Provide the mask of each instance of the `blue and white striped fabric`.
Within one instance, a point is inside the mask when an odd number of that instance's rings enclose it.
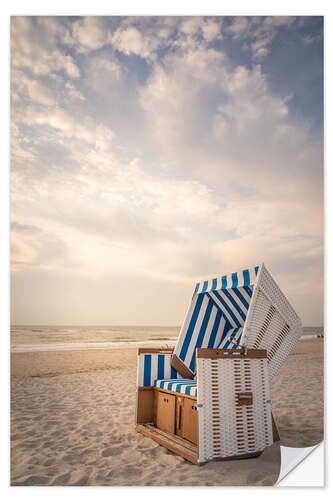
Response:
[[[197,386],[196,381],[189,379],[165,379],[163,380],[154,380],[154,386],[162,389],[166,389],[177,393],[189,395],[197,397]]]
[[[231,274],[200,282],[196,284],[193,296],[175,347],[174,353],[193,374],[195,367],[195,356],[196,348],[204,347],[213,348],[231,348],[235,346],[227,340],[229,335],[233,335],[235,342],[240,343],[243,327],[250,304],[255,280],[260,266],[256,266]]]
[[[231,328],[215,301],[206,294],[201,294],[193,297],[190,309],[176,345],[174,352],[193,373],[195,366],[195,351],[197,347],[205,347],[214,348],[219,344],[225,333]]]
[[[230,329],[225,337],[220,343],[217,347],[219,349],[236,349],[240,342],[242,335],[243,328],[236,328]]]
[[[204,293],[216,290],[221,290],[231,288],[235,288],[253,285],[259,270],[259,266],[255,266],[255,267],[247,269],[227,275],[202,281],[197,283],[195,289],[194,294]]]
[[[169,378],[176,379],[182,376],[173,368],[170,363],[172,354],[149,353],[151,354],[142,353],[139,356],[137,368],[137,386],[153,386],[155,380]]]
[[[252,295],[252,286],[246,286],[233,289],[213,291],[207,293],[213,300],[217,307],[221,308],[222,313],[229,324],[231,328],[241,327],[244,324],[251,299]]]

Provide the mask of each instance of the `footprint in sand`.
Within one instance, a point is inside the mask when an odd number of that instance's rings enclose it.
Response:
[[[51,458],[52,459],[48,459],[46,460],[41,464],[48,467],[53,465],[55,464],[55,460]]]
[[[119,447],[115,447],[111,448],[107,448],[101,452],[101,454],[103,457],[107,457],[119,455],[124,452],[123,448]]]
[[[53,442],[51,441],[45,441],[42,446],[44,448],[50,448],[52,446]]]
[[[69,471],[68,473],[62,474],[56,477],[52,483],[50,484],[55,485],[59,485],[59,486],[68,484],[68,482],[71,476],[71,474]]]
[[[13,483],[13,485],[21,485],[34,486],[45,485],[49,483],[49,478],[45,476],[39,476],[31,475],[33,476],[29,476],[28,478],[21,482]]]
[[[27,440],[22,442],[22,448],[24,448],[26,450],[38,448],[40,445],[40,441],[38,440]]]
[[[50,426],[52,425],[56,425],[59,423],[55,420],[51,420],[53,419],[46,421],[46,424]]]
[[[259,474],[255,472],[250,472],[247,477],[247,483],[250,484],[256,484],[260,482],[263,478],[262,474]]]
[[[71,484],[71,485],[76,486],[83,486],[87,485],[87,484],[89,480],[89,475],[84,475],[78,480],[72,483]]]

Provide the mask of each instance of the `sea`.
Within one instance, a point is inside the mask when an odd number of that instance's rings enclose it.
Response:
[[[67,325],[59,326],[16,326],[11,326],[11,351],[26,352],[28,351],[77,349],[90,348],[104,348],[139,347],[145,345],[156,345],[160,347],[173,347],[175,344],[180,331],[180,326],[71,326]],[[303,327],[303,330],[301,339],[305,340],[323,337],[323,327]]]

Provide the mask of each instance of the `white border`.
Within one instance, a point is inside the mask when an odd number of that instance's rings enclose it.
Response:
[[[0,489],[3,498],[22,496],[44,497],[45,495],[58,497],[60,492],[57,487],[49,488],[9,488],[9,376],[9,298],[8,253],[9,238],[8,231],[9,204],[8,189],[9,182],[8,167],[9,150],[8,143],[9,117],[9,99],[8,95],[9,79],[9,15],[71,15],[76,14],[85,15],[168,15],[306,15],[325,15],[325,49],[333,46],[329,41],[332,37],[332,30],[328,28],[330,24],[330,2],[323,0],[308,2],[297,0],[281,0],[275,3],[260,0],[224,2],[208,0],[201,2],[194,1],[186,3],[179,0],[170,0],[166,3],[161,2],[126,0],[119,2],[96,1],[92,3],[59,0],[50,4],[38,0],[27,2],[20,0],[13,0],[2,5],[0,32],[1,36],[1,123],[1,157],[0,197],[1,223],[1,278],[0,282],[1,300],[1,312],[0,316],[1,328],[1,400],[1,446]],[[81,498],[93,494],[121,496],[127,492],[123,488],[101,489],[62,487],[60,491],[63,497],[79,495]],[[131,487],[129,491],[140,497],[148,498],[157,494],[155,488],[139,488]],[[171,493],[176,496],[184,494],[189,489],[175,488],[158,488],[158,494],[162,499]],[[246,496],[258,498],[262,493],[265,497],[268,493],[266,488],[252,488],[246,488]],[[329,100],[326,91],[325,102],[325,120],[326,124],[325,137],[330,137],[327,132]],[[329,58],[325,56],[326,88],[333,88],[329,83]],[[327,331],[329,321],[327,304],[330,297],[326,286],[325,314],[326,318],[325,327]],[[218,488],[208,488],[210,497],[219,496],[226,490]],[[325,169],[325,191],[327,196],[332,175]],[[205,491],[201,488],[191,488],[191,497],[201,496]],[[329,227],[326,223],[326,255],[329,255]],[[326,215],[332,205],[326,195]],[[329,262],[326,258],[326,277],[330,272]],[[313,491],[303,491],[302,496],[313,495]],[[269,495],[279,491],[276,487],[275,491],[270,488]],[[325,164],[329,164],[327,153]],[[330,146],[327,144],[326,154]],[[326,285],[330,279],[326,278]]]

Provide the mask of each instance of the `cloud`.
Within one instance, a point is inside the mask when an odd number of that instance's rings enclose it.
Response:
[[[249,21],[246,17],[238,16],[233,19],[232,23],[228,26],[227,31],[231,33],[233,37],[233,38],[237,39],[244,38],[248,35],[249,31]]]
[[[271,40],[271,37],[266,37],[256,41],[251,44],[251,49],[253,53],[253,58],[257,60],[258,60],[262,59],[268,55],[269,51],[270,50],[266,47],[270,44]]]
[[[12,267],[13,271],[17,271],[21,272],[27,269],[35,268],[53,270],[65,266],[69,264],[68,259],[69,256],[67,247],[63,240],[56,236],[50,231],[45,231],[34,225],[18,223],[15,219],[11,225],[11,251]]]
[[[293,16],[267,16],[264,21],[264,25],[272,26],[276,27],[285,26],[289,26],[295,22],[296,18]]]
[[[22,98],[23,94],[27,98],[39,104],[46,106],[53,106],[57,103],[56,97],[54,91],[50,87],[43,84],[40,80],[28,78],[23,71],[15,69],[12,72],[11,82],[13,87],[18,94],[18,99]]]
[[[202,27],[202,31],[204,39],[208,42],[212,42],[214,40],[221,39],[223,38],[221,33],[220,24],[212,20],[207,20],[203,26]]]
[[[80,76],[80,71],[70,55],[64,53],[57,47],[66,31],[65,26],[53,19],[47,18],[37,18],[22,16],[16,16],[11,18],[11,63],[14,68],[24,68],[30,71],[35,75],[47,75],[55,71],[64,71],[70,78],[76,78]]]
[[[151,136],[172,168],[175,153],[183,171],[189,170],[206,183],[216,185],[225,192],[233,182],[243,185],[245,190],[254,184],[261,192],[261,185],[279,186],[281,171],[288,172],[297,184],[304,186],[303,178],[299,182],[299,171],[306,166],[308,172],[317,173],[317,166],[321,161],[321,142],[316,140],[309,141],[310,133],[306,124],[293,124],[289,117],[289,102],[293,96],[281,96],[272,91],[260,64],[249,68],[242,65],[233,67],[225,55],[212,49],[206,51],[196,47],[187,50],[181,49],[164,59],[164,65],[156,65],[140,97],[141,103],[147,115],[147,123]]]
[[[264,151],[267,146],[262,139],[264,135],[270,134],[270,143],[273,130],[278,131],[277,127],[284,124],[288,115],[288,96],[283,98],[270,92],[267,81],[259,64],[251,69],[242,66],[232,67],[229,60],[224,54],[213,49],[205,49],[196,47],[187,50],[181,49],[164,59],[164,65],[156,65],[140,97],[141,103],[147,114],[150,128],[155,139],[163,150],[170,151],[178,148],[182,151],[196,147],[199,141],[204,141],[205,147],[213,152],[218,150],[225,157],[229,148],[235,150],[234,145],[235,141],[246,141],[245,146],[250,142],[249,134],[264,144]]]
[[[309,34],[302,37],[303,40],[306,45],[310,45],[311,44],[322,40],[322,34],[313,35]]]
[[[188,35],[193,35],[197,33],[201,28],[203,21],[204,20],[200,17],[191,17],[183,19],[185,20],[181,23],[180,29],[182,32]]]
[[[253,59],[257,61],[261,60],[268,56],[272,42],[279,33],[281,29],[288,28],[296,22],[297,18],[292,16],[245,17],[241,16],[232,18],[231,22],[226,28],[226,32],[230,33],[234,40],[241,40],[246,41],[242,48],[245,50],[251,49]]]
[[[56,104],[52,91],[47,87],[43,86],[40,82],[36,81],[30,81],[28,84],[28,89],[29,97],[34,101],[47,106],[51,106]]]
[[[56,275],[80,284],[90,280],[105,286],[105,275],[112,282],[146,283],[157,290],[171,290],[170,284],[183,292],[200,276],[216,274],[264,260],[277,278],[306,312],[313,289],[320,296],[322,249],[322,151],[321,134],[293,113],[295,104],[292,88],[282,94],[277,85],[273,89],[265,60],[270,58],[273,40],[295,25],[292,18],[273,19],[269,18],[154,17],[90,18],[74,20],[67,18],[14,18],[12,29],[13,70],[12,75],[12,152],[11,197],[13,220],[13,272],[23,287],[27,278],[45,271],[50,281],[59,285]],[[243,52],[237,56],[244,44],[252,55],[245,64]],[[239,51],[227,50],[230,45]]]
[[[76,21],[72,25],[72,35],[67,37],[66,42],[75,46],[79,52],[86,52],[99,49],[109,42],[109,34],[108,30],[104,25],[103,17],[98,17],[88,16]]]
[[[144,59],[153,60],[156,58],[156,51],[163,45],[168,43],[168,38],[173,28],[174,22],[172,18],[162,17],[125,17],[127,18],[97,17],[89,16],[78,20],[73,23],[71,29],[67,32],[64,42],[69,45],[75,48],[77,52],[86,54],[108,47],[110,51],[117,51],[129,56],[133,54],[139,56]],[[214,28],[211,25],[210,29],[211,33]],[[118,18],[118,22],[113,21]]]
[[[65,84],[66,93],[69,101],[73,101],[78,100],[83,101],[87,99],[82,95],[82,94],[75,86],[74,84],[68,81]]]
[[[69,138],[74,138],[80,141],[84,141],[100,150],[104,151],[110,148],[114,133],[108,128],[101,124],[96,124],[89,116],[85,117],[84,123],[61,108],[54,108],[51,113],[46,114],[33,108],[27,108],[26,113],[21,118],[21,122],[31,126],[35,126],[42,127],[47,126],[54,130],[54,133],[58,134],[62,137]]]
[[[148,41],[144,39],[140,32],[134,27],[129,27],[125,29],[118,29],[114,35],[112,40],[114,45],[116,49],[122,52],[127,55],[134,54],[147,58],[150,56],[152,49]]]
[[[313,273],[322,252],[322,190],[317,166],[322,164],[321,151],[321,142],[311,139],[306,125],[290,123],[288,102],[291,96],[281,97],[272,91],[260,64],[250,69],[242,65],[233,68],[226,57],[214,51],[202,52],[195,46],[182,53],[183,48],[164,60],[164,66],[156,66],[141,96],[141,102],[148,116],[152,136],[171,164],[176,153],[178,158],[177,166],[184,173],[188,168],[189,175],[196,175],[202,185],[213,185],[220,196],[215,197],[211,192],[211,204],[204,223],[215,225],[215,241],[211,243],[210,251],[219,262],[218,268],[230,270],[264,260],[269,254],[271,266],[278,268],[278,261],[295,263],[299,260]],[[209,108],[203,97],[211,93],[211,85],[214,85],[215,108]],[[193,203],[204,204],[206,197],[199,190],[193,194]],[[200,245],[199,232],[195,236],[196,245]],[[318,280],[317,276],[312,278],[312,283]],[[203,243],[209,246],[210,238]],[[172,172],[178,172],[174,167],[170,167]],[[203,143],[206,151],[201,153]],[[299,176],[306,171],[308,176]]]
[[[165,57],[163,65],[156,65],[147,83],[146,87],[141,90],[140,101],[142,106],[146,112],[149,119],[149,125],[155,139],[163,149],[174,150],[190,144],[192,139],[197,143],[199,134],[203,131],[203,124],[206,116],[212,113],[212,101],[220,86],[219,78],[224,74],[225,56],[216,50],[198,46],[191,48],[181,46],[175,53]]]
[[[179,23],[178,18],[158,17],[130,17],[122,19],[118,27],[114,32],[111,38],[113,48],[122,53],[128,56],[133,54],[147,60],[151,63],[157,59],[157,50],[168,47],[171,43],[169,38],[171,34],[175,30],[175,26]]]
[[[179,25],[178,36],[175,42],[175,45],[181,47],[198,46],[198,41],[202,46],[205,44],[210,44],[211,42],[224,39],[221,32],[222,18],[207,18],[196,16],[198,17],[187,17],[180,21]]]

